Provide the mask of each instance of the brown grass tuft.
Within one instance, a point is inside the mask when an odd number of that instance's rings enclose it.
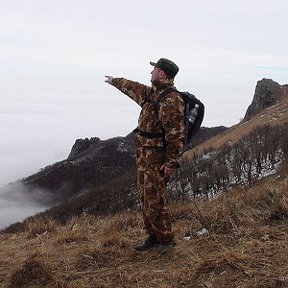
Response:
[[[113,251],[111,251],[111,249],[96,248],[92,250],[82,251],[80,255],[76,256],[76,260],[74,265],[77,270],[80,271],[86,271],[93,268],[98,268],[109,267],[111,264],[111,262],[115,262],[116,259],[117,261],[117,256],[119,256],[119,252],[118,255]]]
[[[131,244],[131,240],[123,238],[123,237],[117,235],[113,235],[113,234],[109,236],[107,236],[102,239],[100,243],[101,243],[103,247],[114,247],[120,248],[122,249],[131,247],[132,243]]]
[[[49,287],[61,287],[60,283],[57,283],[54,279],[51,271],[48,266],[44,265],[41,261],[37,260],[34,256],[29,257],[23,265],[13,273],[10,279],[9,288],[15,288],[34,287]]]
[[[44,216],[35,216],[37,217],[32,217],[28,219],[25,223],[25,231],[28,232],[28,237],[30,237],[32,238],[45,233],[49,233],[53,232],[57,229],[58,225],[57,226],[56,221],[48,217]]]

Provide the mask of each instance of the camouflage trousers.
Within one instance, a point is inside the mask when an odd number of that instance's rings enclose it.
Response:
[[[166,186],[169,179],[168,177],[163,175],[160,169],[164,162],[165,156],[164,149],[160,147],[159,148],[141,147],[136,146],[137,160],[136,158],[137,170],[137,186],[142,209],[144,223],[146,231],[150,235],[155,235],[159,241],[167,241],[172,240],[174,236],[172,230],[170,217],[165,202],[165,198]]]

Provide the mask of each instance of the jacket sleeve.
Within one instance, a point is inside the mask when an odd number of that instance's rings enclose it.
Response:
[[[139,105],[140,105],[141,107],[145,100],[146,95],[148,95],[151,91],[151,87],[134,81],[128,80],[124,78],[113,78],[112,83],[112,85],[119,89],[122,92],[128,96]]]
[[[170,168],[178,168],[180,165],[180,159],[183,153],[184,146],[185,128],[185,116],[184,112],[185,110],[185,106],[183,98],[177,93],[172,92],[168,94],[164,99],[160,101],[159,106],[158,115],[164,129],[165,133],[165,137],[166,153],[164,165]]]

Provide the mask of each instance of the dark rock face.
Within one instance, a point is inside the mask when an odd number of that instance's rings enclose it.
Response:
[[[62,202],[76,195],[90,190],[95,187],[105,183],[123,174],[129,168],[133,167],[135,162],[135,157],[133,141],[133,136],[129,134],[127,137],[117,137],[109,139],[103,141],[98,138],[77,139],[67,159],[46,167],[35,174],[23,179],[24,184],[34,187],[47,190],[55,194],[55,200]]]
[[[262,80],[258,81],[256,87],[254,96],[251,104],[248,108],[245,115],[244,120],[245,121],[249,120],[250,118],[258,113],[263,110],[275,104],[283,99],[288,98],[288,85],[280,85],[272,80],[263,78]]]
[[[91,137],[93,138],[77,139],[76,141],[72,148],[67,160],[71,160],[80,156],[81,153],[88,150],[88,149],[93,147],[100,143],[102,141],[97,137]]]

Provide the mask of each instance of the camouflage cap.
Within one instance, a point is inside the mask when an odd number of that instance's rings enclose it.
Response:
[[[179,71],[179,67],[172,61],[168,59],[164,58],[162,58],[158,60],[157,63],[153,62],[150,62],[151,65],[159,68],[165,72],[169,78],[174,78],[178,72]]]

